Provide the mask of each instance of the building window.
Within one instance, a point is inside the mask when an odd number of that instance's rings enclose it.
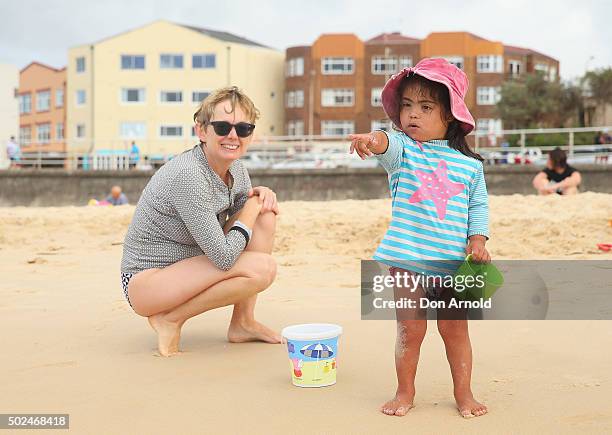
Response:
[[[160,54],[160,68],[165,69],[183,69],[183,55],[177,54]]]
[[[302,108],[304,104],[304,94],[303,90],[297,90],[295,91],[290,91],[286,93],[286,108]]]
[[[143,122],[121,122],[119,128],[120,132],[120,136],[122,139],[145,138],[146,136],[146,124]]]
[[[50,142],[51,130],[51,124],[49,123],[46,123],[42,124],[38,124],[37,127],[37,142],[41,144],[46,144]]]
[[[211,69],[216,67],[216,54],[194,54],[192,57],[192,69]]]
[[[165,103],[181,103],[183,99],[182,96],[182,91],[160,91],[160,102]]]
[[[557,77],[557,71],[556,67],[551,66],[549,70],[549,81],[555,81]]]
[[[375,120],[371,121],[371,131],[378,130],[382,130],[389,131],[392,129],[392,125],[390,120],[386,119],[381,119],[383,120]]]
[[[195,103],[200,103],[211,94],[210,93],[209,91],[193,91],[192,94],[192,102]]]
[[[77,107],[78,106],[84,106],[85,104],[86,97],[85,92],[86,91],[82,89],[78,89],[75,94],[76,99],[75,99]]]
[[[448,62],[454,65],[458,68],[463,70],[464,68],[464,58],[461,56],[440,56],[440,58],[446,59]]]
[[[81,73],[85,72],[85,58],[83,57],[77,57],[76,60],[76,71],[77,73]]]
[[[303,136],[304,134],[304,122],[301,120],[297,120],[295,121],[289,121],[287,124],[287,135],[290,136]]]
[[[374,107],[381,107],[382,105],[382,97],[381,99],[382,88],[372,88],[371,93],[371,105]]]
[[[56,129],[55,132],[55,136],[56,140],[63,140],[64,138],[64,124],[60,122],[55,124]]]
[[[46,90],[47,91],[40,91],[36,93],[36,111],[38,112],[42,112],[49,111],[50,109],[50,91]]]
[[[145,55],[121,55],[121,69],[126,70],[134,70],[134,69],[138,70],[145,69]]]
[[[19,104],[19,113],[22,114],[27,114],[31,113],[31,102],[32,98],[30,93],[26,93],[28,94],[22,94],[18,96]]]
[[[21,126],[19,130],[19,142],[21,145],[25,145],[31,143],[31,126]]]
[[[353,74],[354,68],[354,62],[353,58],[349,57],[324,57],[321,64],[322,74],[327,75],[346,75]]]
[[[299,76],[303,76],[304,72],[304,58],[300,57],[298,58],[289,59],[286,63],[286,76],[289,77]]]
[[[145,102],[145,88],[121,88],[121,103],[141,103]]]
[[[477,105],[493,105],[497,103],[501,98],[500,91],[500,87],[477,87]]]
[[[182,126],[172,125],[162,125],[164,126],[160,126],[160,137],[165,138],[171,138],[182,137],[183,135],[183,128]]]
[[[193,137],[193,138],[197,137],[197,135],[195,127],[196,126],[192,126],[191,129],[191,137]]]
[[[503,73],[503,56],[499,55],[481,55],[477,57],[477,73]]]
[[[331,121],[321,121],[321,134],[325,136],[344,136],[354,133],[354,121],[344,120],[335,120]]]
[[[508,62],[508,73],[513,77],[519,77],[522,72],[522,62],[514,60],[512,60]]]
[[[353,106],[354,102],[354,89],[322,89],[322,107],[346,107]]]
[[[476,120],[476,131],[482,132],[500,134],[502,130],[502,121],[503,120],[499,119],[480,118]]]
[[[55,104],[56,108],[62,108],[64,105],[64,89],[56,89],[55,96]]]
[[[400,56],[399,59],[399,69],[401,70],[405,68],[412,67],[413,65],[413,61],[411,56]]]
[[[385,74],[394,74],[397,70],[397,58],[393,57],[373,56],[371,63],[371,70],[372,74],[382,75]]]
[[[84,138],[85,136],[85,125],[83,124],[77,124],[76,127],[76,137],[79,138]]]

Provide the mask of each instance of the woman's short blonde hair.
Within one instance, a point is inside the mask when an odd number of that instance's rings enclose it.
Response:
[[[260,115],[259,111],[255,106],[253,102],[242,90],[235,86],[231,86],[218,89],[214,91],[202,101],[193,117],[194,121],[202,127],[206,127],[210,122],[214,114],[214,110],[217,105],[224,101],[229,101],[231,105],[231,109],[228,113],[233,113],[238,103],[250,121],[253,125]]]

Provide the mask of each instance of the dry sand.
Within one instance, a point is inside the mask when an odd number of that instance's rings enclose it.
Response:
[[[483,321],[470,323],[474,352],[474,392],[491,408],[488,415],[467,421],[458,416],[452,398],[452,385],[441,340],[432,322],[422,349],[417,384],[416,407],[404,418],[383,416],[376,409],[395,392],[394,354],[395,324],[391,321],[360,321],[359,259],[371,256],[389,221],[389,200],[365,201],[295,202],[283,204],[275,253],[279,266],[277,282],[259,297],[258,318],[278,330],[289,324],[321,321],[342,324],[345,333],[341,341],[337,386],[320,389],[301,389],[291,386],[286,351],[281,345],[229,344],[224,340],[230,313],[227,308],[199,316],[185,325],[181,348],[187,352],[174,358],[154,357],[156,338],[144,319],[134,314],[124,300],[118,279],[123,237],[134,207],[0,208],[0,262],[3,271],[0,286],[0,412],[71,413],[71,429],[78,433],[291,433],[295,432],[406,433],[517,433],[612,432],[612,321]],[[492,238],[488,246],[494,258],[612,259],[612,254],[598,251],[595,243],[612,243],[612,195],[587,193],[574,197],[503,196],[491,198]]]

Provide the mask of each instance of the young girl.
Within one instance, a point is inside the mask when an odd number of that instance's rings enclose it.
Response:
[[[383,108],[397,131],[389,132],[380,131],[351,135],[351,154],[354,150],[363,159],[374,154],[388,172],[392,199],[392,221],[374,256],[375,260],[390,266],[391,275],[406,274],[439,275],[441,269],[447,268],[446,273],[452,274],[451,265],[463,260],[468,252],[477,263],[491,261],[485,246],[488,235],[488,200],[481,157],[470,149],[464,137],[474,128],[474,121],[464,102],[468,81],[463,71],[442,59],[423,59],[414,67],[404,69],[389,79],[382,92]],[[398,332],[395,357],[398,386],[395,397],[382,406],[381,411],[388,415],[404,416],[412,407],[415,391],[414,383],[421,344],[427,328],[425,312],[417,309],[414,313],[398,317]],[[472,354],[466,316],[443,318],[438,311],[438,329],[444,342],[454,384],[454,395],[459,412],[465,417],[481,416],[487,412],[487,407],[474,399],[471,389]],[[449,298],[453,291],[419,287],[412,290],[412,297]]]

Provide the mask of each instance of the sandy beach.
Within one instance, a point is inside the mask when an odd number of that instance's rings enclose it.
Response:
[[[396,383],[394,367],[395,322],[391,321],[360,321],[359,260],[370,258],[390,219],[390,200],[282,203],[275,252],[279,268],[276,282],[258,298],[257,319],[276,329],[295,323],[326,322],[341,324],[345,330],[339,346],[338,384],[323,389],[300,389],[291,385],[287,353],[283,346],[254,343],[229,345],[225,337],[231,309],[216,310],[188,321],[183,330],[180,356],[169,358],[156,357],[156,338],[145,319],[134,314],[123,298],[119,277],[122,242],[135,207],[0,208],[0,261],[4,275],[0,284],[1,376],[0,413],[70,413],[71,429],[77,433],[415,433],[600,433],[612,431],[612,321],[474,321],[470,325],[474,354],[473,386],[476,397],[489,405],[489,415],[468,420],[459,417],[452,398],[452,384],[442,341],[432,322],[421,352],[415,408],[404,418],[383,416],[377,408],[394,394]],[[612,243],[612,195],[587,192],[573,197],[491,196],[491,239],[488,246],[494,259],[612,259],[612,254],[597,250],[596,243]]]

